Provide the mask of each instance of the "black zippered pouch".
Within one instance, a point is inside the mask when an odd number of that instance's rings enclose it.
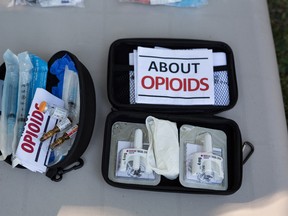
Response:
[[[51,57],[48,63],[48,70],[50,70],[51,65],[58,59],[62,58],[66,53],[71,58],[74,63],[78,73],[80,92],[80,114],[77,134],[71,147],[67,155],[59,162],[49,167],[46,172],[46,176],[55,181],[61,181],[63,174],[67,173],[67,172],[81,168],[85,164],[81,157],[87,148],[89,144],[92,134],[94,126],[96,111],[96,99],[94,86],[92,78],[88,70],[75,55],[67,51],[59,51]],[[56,86],[59,81],[56,76],[48,72],[46,88],[50,93],[53,86]],[[0,69],[0,77],[3,81],[5,77],[5,64],[3,63]],[[11,156],[8,156],[5,161],[11,165]],[[19,168],[23,168],[22,166],[18,165]]]
[[[243,148],[240,130],[237,124],[232,120],[215,116],[214,114],[228,110],[236,104],[238,96],[234,59],[232,50],[226,43],[214,41],[193,40],[185,39],[135,39],[121,39],[114,42],[110,47],[108,65],[108,98],[113,107],[111,112],[107,117],[105,127],[102,161],[102,174],[106,182],[112,186],[129,189],[188,193],[211,194],[227,195],[235,192],[240,188],[242,180],[242,168],[243,164],[242,149]],[[178,130],[184,125],[190,125],[223,131],[227,137],[227,187],[223,190],[217,190],[201,188],[186,187],[181,184],[178,176],[174,181],[161,176],[161,179],[157,185],[137,184],[129,182],[120,182],[116,180],[116,174],[114,169],[119,165],[113,165],[119,159],[111,159],[115,154],[115,146],[112,141],[114,125],[120,122],[125,122],[139,124],[145,124],[145,119],[149,116],[153,116],[157,118],[171,121],[176,123]],[[226,71],[228,79],[226,84],[229,88],[226,93],[230,96],[226,102],[212,105],[179,105],[139,104],[135,103],[131,104],[129,99],[131,90],[129,86],[130,80],[129,72],[134,70],[133,66],[129,65],[129,53],[132,53],[138,46],[151,48],[158,47],[173,49],[212,49],[214,53],[225,53],[226,61],[225,65],[217,65],[213,67],[214,73],[214,80],[216,84],[215,74],[220,71]]]

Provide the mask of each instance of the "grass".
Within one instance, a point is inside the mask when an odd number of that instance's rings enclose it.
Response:
[[[284,105],[286,117],[286,122],[288,125],[288,0],[267,0],[269,8],[271,24],[272,28],[277,58],[280,76]]]

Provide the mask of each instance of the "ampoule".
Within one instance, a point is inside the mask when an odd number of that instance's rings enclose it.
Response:
[[[65,118],[59,121],[54,128],[44,134],[40,139],[41,143],[42,142],[48,139],[54,135],[55,134],[66,129],[67,128],[72,124],[72,120],[68,117],[66,118]]]
[[[54,142],[50,145],[50,147],[52,150],[56,147],[60,145],[66,141],[67,140],[72,138],[74,134],[75,135],[77,132],[78,128],[78,124],[75,125],[65,132],[63,136],[59,138]]]

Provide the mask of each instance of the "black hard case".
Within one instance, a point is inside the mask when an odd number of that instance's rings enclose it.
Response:
[[[215,116],[214,114],[230,109],[236,104],[238,96],[234,59],[232,50],[226,43],[213,41],[194,40],[184,39],[121,39],[114,42],[110,47],[108,65],[108,95],[110,102],[113,106],[112,111],[107,117],[105,127],[102,161],[102,174],[106,182],[113,186],[128,189],[134,189],[171,192],[208,194],[228,195],[232,194],[240,188],[242,181],[242,145],[241,134],[238,125],[232,120]],[[228,188],[224,191],[205,189],[189,188],[181,185],[178,178],[174,180],[169,180],[162,176],[160,183],[156,186],[119,183],[113,181],[108,178],[111,136],[111,129],[113,124],[119,121],[139,123],[145,123],[145,118],[151,115],[157,118],[169,120],[177,123],[179,129],[183,124],[187,124],[221,130],[225,132],[227,136],[227,152],[228,174]],[[201,105],[193,106],[162,105],[140,104],[129,104],[129,71],[133,70],[133,66],[129,66],[129,54],[139,46],[148,47],[152,48],[156,46],[174,49],[182,49],[205,48],[211,49],[215,52],[225,52],[227,57],[227,66],[223,67],[214,67],[214,71],[228,70],[230,102],[228,106]]]
[[[75,55],[67,51],[59,51],[51,57],[48,63],[48,71],[51,66],[57,59],[62,58],[66,53],[70,56],[73,61],[78,72],[80,92],[80,114],[77,134],[75,138],[74,142],[67,156],[63,160],[47,169],[46,176],[54,181],[58,181],[62,180],[62,175],[70,171],[81,168],[85,164],[81,157],[85,151],[89,144],[92,134],[94,126],[96,111],[96,99],[94,86],[93,81],[90,74],[88,70],[80,61]],[[51,92],[52,86],[57,85],[58,81],[56,77],[48,72],[46,89]],[[0,79],[4,80],[5,76],[5,64],[3,63],[0,68]],[[11,164],[11,156],[6,159],[7,163]],[[23,168],[22,166],[18,166],[19,168]]]

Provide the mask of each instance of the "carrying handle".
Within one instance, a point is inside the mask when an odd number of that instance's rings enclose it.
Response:
[[[55,175],[51,178],[52,181],[59,182],[62,180],[62,177],[64,174],[74,170],[80,169],[82,166],[83,168],[84,162],[80,157],[74,164],[76,164],[71,167],[66,169],[59,169]]]
[[[254,152],[254,148],[253,144],[247,141],[243,143],[242,148],[243,162],[242,160],[243,165],[246,163],[253,153]]]

